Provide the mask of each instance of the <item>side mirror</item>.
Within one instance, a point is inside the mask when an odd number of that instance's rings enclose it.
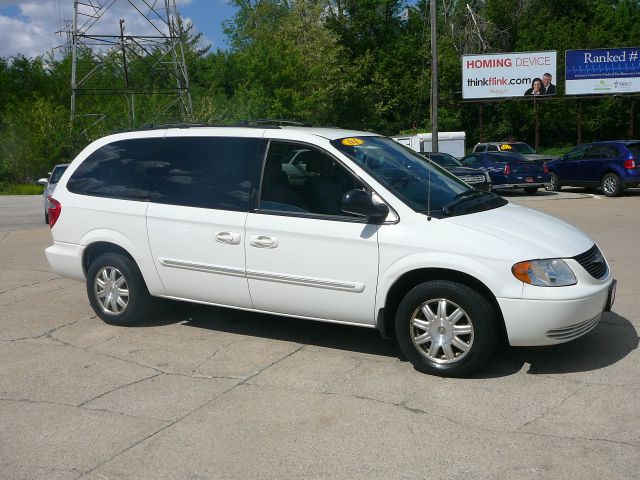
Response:
[[[46,186],[48,182],[47,178],[41,178],[37,180],[37,184],[39,185]]]
[[[342,211],[353,214],[366,217],[374,223],[382,223],[387,217],[389,213],[389,209],[387,205],[383,204],[374,204],[369,194],[362,190],[352,190],[345,193],[342,199],[341,206]]]

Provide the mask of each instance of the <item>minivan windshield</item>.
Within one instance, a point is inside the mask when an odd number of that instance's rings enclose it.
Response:
[[[427,161],[416,152],[386,137],[374,136],[361,136],[336,139],[331,142],[334,147],[352,159],[380,183],[402,201],[416,211],[422,213],[430,213],[434,216],[456,215],[491,209],[504,205],[509,202],[494,194],[475,190],[462,181],[433,162]]]

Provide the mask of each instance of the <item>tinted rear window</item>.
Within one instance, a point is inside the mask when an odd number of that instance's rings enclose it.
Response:
[[[180,137],[164,139],[162,160],[157,163],[151,195],[151,202],[206,208],[245,211],[249,209],[249,200],[253,187],[257,153],[261,140],[257,138],[189,137]]]
[[[640,156],[640,143],[632,143],[634,144],[630,144],[626,145],[626,147],[633,155],[637,157]]]
[[[143,199],[148,198],[151,175],[155,162],[155,155],[160,139],[154,138],[150,139],[136,139],[117,141],[104,146],[92,153],[76,170],[67,183],[67,189],[75,193],[116,198]]]

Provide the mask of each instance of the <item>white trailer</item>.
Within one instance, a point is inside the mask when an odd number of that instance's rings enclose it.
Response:
[[[438,143],[439,151],[455,156],[453,157],[462,158],[466,153],[466,132],[438,132]],[[395,136],[391,138],[396,141],[420,153],[428,152],[432,151],[432,133],[420,133],[415,135]]]

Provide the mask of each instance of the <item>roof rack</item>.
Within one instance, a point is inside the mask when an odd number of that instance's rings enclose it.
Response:
[[[243,120],[233,124],[219,124],[178,122],[158,124],[145,124],[138,128],[121,130],[115,133],[121,133],[135,131],[158,130],[174,128],[183,129],[203,127],[233,128],[234,127],[260,128],[273,129],[278,129],[284,126],[291,126],[310,127],[311,123],[292,120],[280,119],[257,119],[255,120]]]
[[[242,122],[240,123],[245,126],[268,127],[297,126],[300,127],[311,127],[311,124],[308,122],[304,122],[295,120],[281,119],[257,119]]]
[[[222,125],[216,125],[204,123],[181,123],[175,122],[177,123],[152,124],[144,124],[141,129],[144,130],[167,129],[170,128],[181,128],[204,127],[216,127]]]

